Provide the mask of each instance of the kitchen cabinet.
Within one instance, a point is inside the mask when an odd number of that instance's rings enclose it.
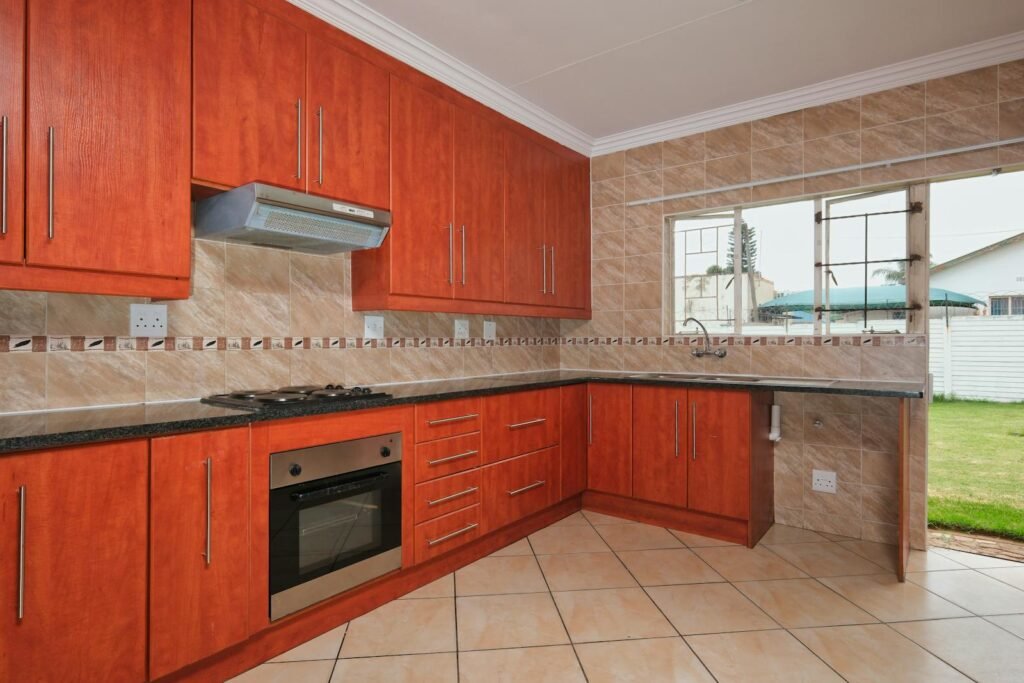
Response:
[[[505,267],[505,289],[506,301],[519,304],[543,305],[548,299],[548,250],[545,240],[545,217],[544,192],[553,161],[549,152],[539,145],[518,135],[507,133],[505,137],[505,230],[506,234]]]
[[[135,683],[146,679],[147,549],[148,443],[138,440],[2,456],[0,460],[0,624],[0,681],[102,681]]]
[[[415,438],[418,443],[453,436],[478,432],[481,428],[481,399],[477,397],[420,404],[415,407]]]
[[[413,553],[417,564],[457,548],[479,538],[482,533],[482,521],[481,505],[477,504],[445,515],[416,526],[413,539],[414,546]]]
[[[747,519],[750,511],[751,395],[746,391],[703,389],[691,389],[688,394],[690,428],[691,430],[688,479],[688,507],[692,510],[729,517]]]
[[[496,395],[485,399],[483,405],[484,445],[484,462],[489,463],[541,449],[558,443],[559,437],[560,396],[558,389],[537,390]]]
[[[632,462],[633,498],[680,507],[687,506],[687,476],[689,457],[687,388],[637,386],[633,388],[632,421],[633,425]]]
[[[560,387],[560,418],[561,498],[567,498],[583,492],[587,487],[587,385],[580,384]]]
[[[436,479],[416,485],[414,514],[417,525],[453,511],[479,503],[481,497],[480,488],[480,470],[475,468],[469,471]]]
[[[560,489],[559,475],[558,446],[549,448],[509,459],[483,468],[483,524],[485,533],[498,529],[530,515],[558,502]]]
[[[151,441],[151,489],[149,550],[150,564],[150,678],[161,677],[244,640],[248,636],[247,614],[240,606],[247,604],[249,556],[249,429],[245,427],[157,438]]]
[[[21,0],[3,0],[0,4],[0,141],[3,151],[0,170],[2,176],[0,188],[0,263],[21,263],[24,251],[24,141],[25,39],[25,3]]]
[[[582,160],[553,157],[548,169],[545,191],[545,235],[548,246],[549,266],[549,292],[555,306],[573,308],[589,308],[590,281],[590,228],[589,164]]]
[[[632,387],[627,385],[594,383],[588,385],[588,446],[587,471],[588,489],[627,497],[632,495],[632,392]]]

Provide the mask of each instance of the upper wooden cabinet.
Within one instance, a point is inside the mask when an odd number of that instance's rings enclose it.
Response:
[[[24,253],[24,176],[22,170],[24,166],[24,91],[25,3],[20,0],[1,0],[0,5],[0,143],[3,147],[0,194],[0,263],[21,263]]]
[[[585,159],[568,159],[556,157],[550,166],[545,192],[545,232],[549,250],[550,272],[550,293],[556,305],[560,307],[590,309],[590,243],[591,237],[590,228],[589,161]]]

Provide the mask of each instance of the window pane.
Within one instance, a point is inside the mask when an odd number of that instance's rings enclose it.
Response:
[[[999,316],[1008,315],[1008,299],[1005,297],[993,297],[991,300],[991,307],[990,311],[992,316]]]
[[[734,333],[734,297],[732,286],[731,263],[727,263],[729,238],[734,226],[733,212],[675,219],[673,223],[674,247],[674,333],[692,332],[697,326],[684,327],[682,323],[688,317],[698,318],[710,332]]]
[[[1014,315],[1024,315],[1024,296],[1016,296],[1012,297],[1011,304],[1011,313]]]

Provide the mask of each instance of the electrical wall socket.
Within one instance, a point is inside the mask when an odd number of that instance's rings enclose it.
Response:
[[[168,317],[166,304],[130,304],[130,336],[137,337],[166,337]]]
[[[837,489],[836,474],[834,471],[829,471],[814,469],[812,471],[812,490],[817,491],[835,494]]]
[[[485,340],[492,340],[496,339],[496,321],[484,321],[483,326],[483,336]]]
[[[384,318],[381,316],[367,315],[364,318],[364,338],[371,339],[382,339],[384,336]]]
[[[454,322],[454,337],[457,339],[465,339],[469,338],[469,321],[465,319],[456,319]]]

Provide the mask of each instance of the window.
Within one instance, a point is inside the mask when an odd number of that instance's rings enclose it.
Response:
[[[1002,316],[1009,315],[1009,297],[991,297],[990,302],[990,314],[993,316]]]
[[[683,322],[690,317],[698,318],[711,332],[732,333],[734,328],[735,304],[731,288],[732,258],[731,243],[734,227],[735,214],[731,212],[676,219],[673,223],[674,265],[674,334],[684,332]]]
[[[1011,298],[1011,315],[1024,315],[1024,296],[1015,296]]]

